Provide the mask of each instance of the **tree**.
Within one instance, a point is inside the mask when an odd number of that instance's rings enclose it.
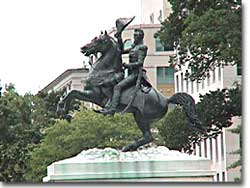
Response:
[[[187,63],[192,72],[187,72],[186,76],[192,80],[201,80],[209,74],[209,70],[213,70],[217,66],[233,65],[237,64],[240,68],[242,63],[241,52],[241,1],[227,0],[202,0],[198,1],[194,0],[186,0],[182,1],[178,0],[170,0],[172,7],[173,13],[163,22],[161,30],[155,35],[161,39],[161,40],[166,47],[173,46],[177,51],[177,55],[173,57],[171,63],[177,68]]]
[[[241,87],[240,85],[236,85],[235,87],[228,89],[224,89],[220,90],[212,91],[204,95],[200,95],[200,101],[197,105],[197,109],[198,115],[202,121],[203,125],[207,125],[207,132],[205,136],[207,137],[209,136],[214,137],[221,133],[222,128],[230,127],[232,125],[232,121],[231,118],[235,116],[241,116],[242,110],[241,111],[242,105],[242,100],[241,102],[242,96],[242,92]]]
[[[24,175],[27,171],[27,167],[29,162],[29,153],[30,149],[34,147],[34,145],[38,144],[43,136],[42,130],[47,125],[46,117],[44,117],[43,112],[42,101],[36,97],[29,94],[22,96],[16,92],[13,84],[11,84],[6,87],[6,90],[3,95],[0,99],[0,181],[7,182],[15,182],[24,181]]]
[[[192,139],[189,138],[192,137],[196,134],[193,130],[188,127],[187,128],[188,121],[184,112],[181,107],[178,107],[168,113],[164,118],[164,119],[157,124],[157,127],[159,131],[160,140],[163,140],[162,144],[169,148],[169,149],[174,150],[182,151],[183,150],[187,152],[192,152]]]
[[[133,119],[132,115],[128,114],[123,116],[119,115],[115,115],[114,117],[105,117],[92,111],[85,109],[81,111],[76,113],[74,118],[71,123],[69,123],[63,120],[58,121],[52,126],[46,130],[46,136],[38,147],[32,152],[31,163],[29,172],[26,177],[28,181],[32,181],[34,182],[41,181],[42,177],[46,177],[46,170],[47,166],[56,161],[71,157],[78,154],[83,150],[85,150],[96,147],[99,148],[112,147],[118,149],[120,149],[127,144],[135,140],[141,134],[136,125]]]
[[[10,84],[6,86],[5,91],[0,98],[0,181],[9,182],[15,182],[26,181],[25,176],[29,170],[30,156],[31,152],[40,144],[40,140],[44,138],[48,126],[52,126],[55,122],[57,118],[56,109],[57,103],[59,99],[60,92],[51,92],[50,94],[38,93],[36,96],[28,93],[23,96],[16,92],[14,84]]]
[[[44,106],[46,110],[45,109],[44,115],[49,118],[49,123],[47,124],[54,124],[58,116],[56,112],[57,108],[57,105],[60,99],[60,96],[62,96],[64,92],[64,90],[60,91],[53,91],[49,93],[39,92],[35,95],[39,98],[44,102]]]

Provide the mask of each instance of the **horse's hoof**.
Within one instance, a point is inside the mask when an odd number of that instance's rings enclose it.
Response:
[[[65,115],[65,119],[66,119],[68,123],[71,123],[72,117],[70,114],[66,114],[68,115]]]
[[[137,149],[137,147],[135,145],[131,144],[131,145],[126,146],[122,149],[122,153],[123,152],[136,151]]]
[[[101,113],[100,110],[93,109],[94,112],[97,113]]]
[[[126,147],[123,147],[122,150],[122,152],[128,152],[129,150],[128,149],[130,148]]]
[[[108,115],[113,116],[115,114],[115,110],[111,109],[108,109],[104,108],[99,111],[99,112],[103,114],[104,115]]]

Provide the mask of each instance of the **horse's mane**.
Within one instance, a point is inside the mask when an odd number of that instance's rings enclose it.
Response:
[[[101,55],[93,65],[92,69],[89,73],[88,77],[87,82],[91,83],[93,85],[98,85],[104,81],[104,80],[111,79],[114,75],[115,72],[118,72],[114,69],[97,69],[99,68],[98,65],[100,65],[104,63],[103,61],[104,61],[105,56],[109,55],[106,52],[104,56],[104,54]],[[115,50],[114,53],[116,53],[112,56],[118,56],[122,54],[116,54],[119,53],[119,49],[117,41],[112,37],[108,36],[111,42],[111,44]],[[114,63],[109,61],[108,61],[108,63]],[[114,60],[115,62],[115,59]]]

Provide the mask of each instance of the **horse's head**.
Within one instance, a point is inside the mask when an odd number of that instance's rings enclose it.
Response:
[[[112,44],[112,38],[108,35],[106,31],[105,32],[105,33],[100,35],[99,37],[95,37],[95,38],[91,40],[91,42],[82,47],[81,46],[81,51],[84,55],[88,56],[92,54],[96,54],[98,52],[105,53]]]

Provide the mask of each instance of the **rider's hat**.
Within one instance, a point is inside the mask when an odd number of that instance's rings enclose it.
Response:
[[[135,16],[131,18],[120,18],[116,20],[116,23],[117,33],[121,33],[130,23],[134,20]]]

